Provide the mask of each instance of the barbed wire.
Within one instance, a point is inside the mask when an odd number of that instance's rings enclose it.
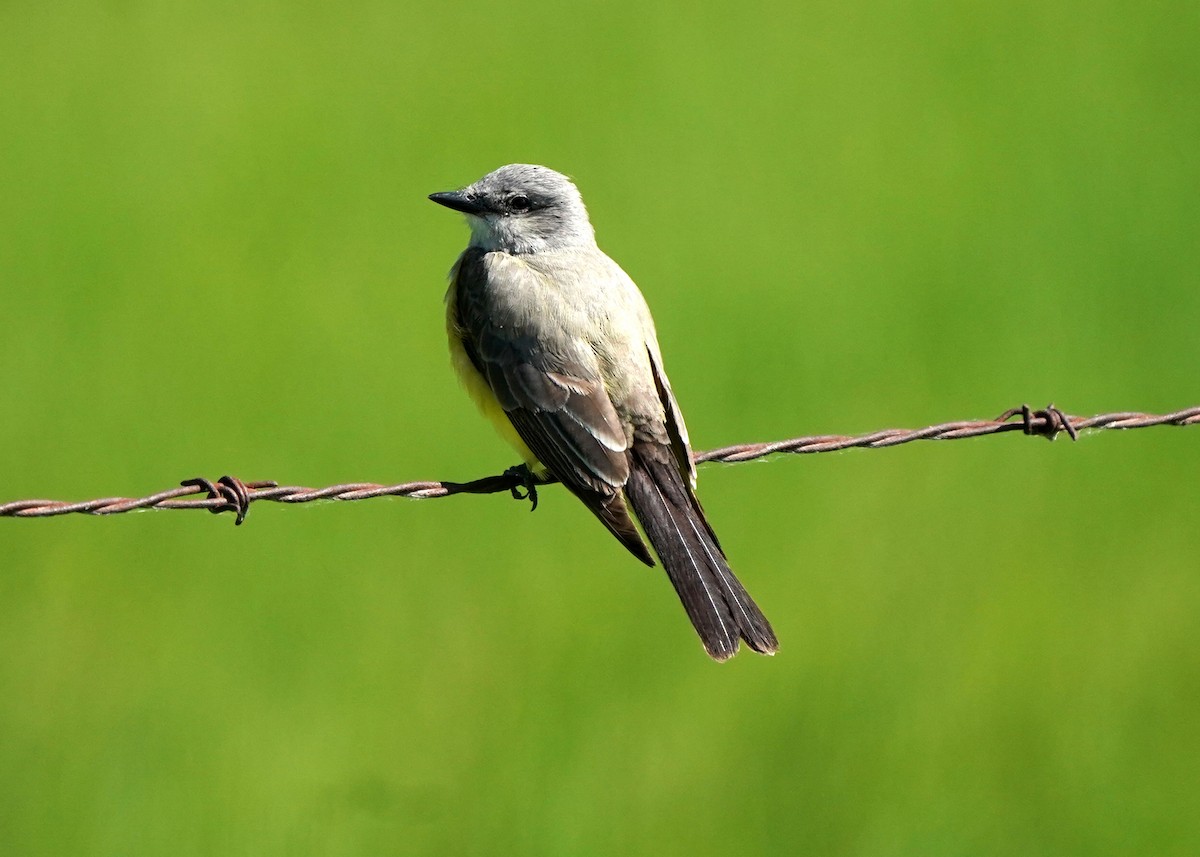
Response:
[[[283,486],[271,481],[244,481],[227,475],[214,482],[204,478],[188,479],[178,487],[140,498],[109,497],[77,502],[40,499],[17,500],[0,505],[0,517],[39,518],[72,514],[109,515],[148,509],[206,509],[214,513],[235,512],[237,525],[243,523],[250,504],[259,500],[293,504],[325,500],[352,501],[388,496],[430,500],[464,493],[484,494],[508,491],[515,497],[532,499],[536,507],[536,486],[557,482],[552,476],[533,477],[522,467],[514,467],[504,473],[463,483],[447,481],[420,481],[389,485],[374,483],[347,483],[318,488]],[[1063,431],[1076,440],[1079,431],[1091,429],[1123,430],[1167,425],[1186,426],[1200,424],[1200,406],[1163,414],[1117,412],[1085,417],[1068,416],[1052,405],[1035,410],[1025,405],[1006,411],[994,420],[955,421],[914,429],[887,429],[861,435],[821,435],[762,443],[740,444],[693,454],[695,463],[717,462],[739,463],[777,454],[814,454],[856,448],[879,449],[922,440],[953,440],[1018,431],[1051,439]],[[1019,414],[1020,422],[1010,421]]]

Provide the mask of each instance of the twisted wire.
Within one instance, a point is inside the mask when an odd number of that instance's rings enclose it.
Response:
[[[78,502],[37,499],[17,500],[0,505],[0,517],[39,518],[71,514],[110,515],[146,509],[206,509],[212,512],[234,511],[240,524],[251,502],[264,501],[293,504],[325,500],[352,501],[388,496],[415,499],[432,499],[464,493],[486,494],[508,491],[519,497],[520,489],[557,482],[553,477],[523,478],[515,468],[502,474],[462,483],[447,481],[418,481],[389,485],[359,482],[322,487],[282,486],[270,481],[243,481],[226,475],[215,483],[203,478],[186,480],[181,486],[139,498],[107,497]],[[1051,439],[1065,431],[1074,439],[1080,430],[1124,430],[1160,426],[1188,426],[1200,423],[1200,406],[1163,414],[1117,412],[1085,417],[1068,416],[1052,406],[1037,411],[1025,406],[1007,411],[995,420],[954,421],[915,429],[887,429],[860,435],[821,435],[770,442],[734,445],[697,453],[693,457],[696,463],[714,462],[738,463],[777,454],[814,454],[856,448],[879,449],[922,440],[954,440],[1016,431]],[[1021,422],[1008,421],[1019,414]]]

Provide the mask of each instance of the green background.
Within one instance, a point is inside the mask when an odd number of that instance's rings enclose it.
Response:
[[[991,416],[1024,400],[1082,413],[1195,406],[1200,299],[1200,6],[1194,3],[495,4],[114,2],[0,3],[0,499],[145,495],[202,473],[303,484],[476,478],[514,463],[451,377],[441,312],[446,273],[467,238],[461,219],[424,199],[510,161],[544,162],[577,178],[601,242],[645,290],[696,447]],[[639,566],[562,489],[547,489],[537,514],[503,496],[253,508],[245,527],[201,512],[0,521],[0,847],[3,855],[526,854],[1195,854],[1200,848],[1200,429],[1157,429],[1049,442],[1014,436],[703,468],[700,493],[741,577],[772,619],[784,646],[777,657],[708,662],[662,574]]]

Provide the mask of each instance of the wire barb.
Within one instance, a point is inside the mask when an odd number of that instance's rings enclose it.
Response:
[[[1058,433],[1065,430],[1073,442],[1078,440],[1078,433],[1069,417],[1051,403],[1046,408],[1034,411],[1028,404],[1023,404],[1018,408],[1010,408],[996,418],[996,422],[1005,422],[1018,414],[1022,416],[1023,431],[1027,435],[1040,434],[1052,442]]]
[[[215,484],[204,477],[198,477],[182,481],[181,486],[197,487],[207,492],[207,499],[220,501],[218,505],[209,506],[209,511],[215,515],[227,511],[236,512],[235,526],[239,526],[243,523],[248,512],[251,499],[250,487],[276,487],[277,483],[271,481],[251,483],[249,485],[236,477],[224,475]]]
[[[265,501],[294,504],[325,500],[351,501],[387,496],[430,499],[465,493],[482,494],[509,492],[518,499],[529,499],[536,509],[537,487],[558,481],[550,475],[532,475],[526,467],[516,466],[501,474],[467,482],[425,481],[388,485],[373,483],[347,483],[318,489],[296,486],[280,486],[274,481],[247,482],[225,475],[214,483],[202,477],[186,480],[179,487],[141,498],[109,497],[75,503],[42,499],[17,500],[0,505],[0,517],[40,518],[72,514],[109,515],[146,509],[208,509],[211,513],[235,512],[235,524],[241,525],[252,502]],[[1052,404],[1038,411],[1025,405],[1007,410],[994,420],[949,422],[917,429],[886,429],[859,436],[827,435],[725,447],[694,454],[693,461],[737,463],[779,454],[812,454],[855,448],[878,449],[921,440],[952,440],[1018,431],[1051,439],[1064,431],[1075,441],[1080,431],[1091,429],[1123,430],[1156,426],[1188,426],[1200,424],[1200,406],[1163,414],[1116,412],[1084,418],[1067,415]],[[1020,414],[1021,422],[1009,421]],[[200,498],[184,499],[200,493]]]

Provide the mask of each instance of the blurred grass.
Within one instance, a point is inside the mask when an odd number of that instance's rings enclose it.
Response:
[[[466,230],[423,198],[510,161],[545,162],[578,178],[603,244],[647,292],[697,447],[989,415],[1018,402],[1054,401],[1074,413],[1195,405],[1200,312],[1200,14],[1193,4],[580,4],[253,4],[18,3],[0,5],[0,361],[0,499],[140,494],[202,472],[303,483],[478,477],[512,463],[452,380],[444,351],[440,295]],[[183,513],[3,523],[0,634],[0,852],[7,854],[823,853],[828,854],[1193,854],[1200,845],[1195,771],[1200,760],[1195,430],[1155,430],[1048,444],[1013,437],[704,469],[701,494],[741,574],[773,620],[785,646],[779,657],[708,664],[662,578],[633,564],[577,506],[551,491],[536,515],[496,497],[255,510],[247,524]]]

